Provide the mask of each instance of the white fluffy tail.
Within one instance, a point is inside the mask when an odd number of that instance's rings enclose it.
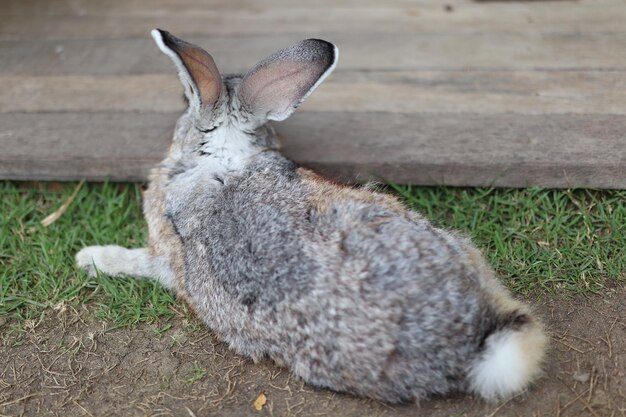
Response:
[[[471,390],[486,399],[490,400],[508,397],[526,388],[541,372],[541,367],[546,348],[547,339],[540,324],[531,320],[519,329],[504,328],[488,336],[482,356],[474,362],[470,369],[468,376]]]

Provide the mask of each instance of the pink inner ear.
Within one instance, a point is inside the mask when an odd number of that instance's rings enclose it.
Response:
[[[203,105],[212,105],[219,97],[221,90],[221,77],[217,68],[211,56],[200,48],[186,47],[180,49],[178,52],[181,59],[189,72],[199,91],[200,98]]]
[[[247,75],[242,83],[242,98],[252,112],[279,117],[286,113],[285,117],[291,112],[293,107],[297,106],[314,83],[319,75],[311,65],[305,62],[285,61],[274,62],[256,69]]]

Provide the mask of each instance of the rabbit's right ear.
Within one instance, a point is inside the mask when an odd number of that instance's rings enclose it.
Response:
[[[199,47],[179,39],[166,31],[158,29],[153,29],[151,34],[161,51],[171,58],[178,70],[179,77],[185,89],[185,94],[193,111],[200,116],[204,116],[205,111],[211,109],[220,96],[222,85],[221,76],[211,55]]]
[[[275,53],[260,62],[244,76],[239,89],[239,96],[246,109],[256,118],[261,121],[272,120],[280,121],[285,119],[292,113],[335,67],[337,61],[338,51],[334,45],[326,41],[315,39],[307,39]]]

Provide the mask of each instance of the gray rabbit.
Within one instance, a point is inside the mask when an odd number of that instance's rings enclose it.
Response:
[[[307,39],[267,57],[246,74],[221,76],[210,54],[161,30],[151,32],[160,49],[175,63],[190,106],[177,122],[169,155],[152,171],[143,209],[149,226],[149,247],[131,250],[117,246],[87,246],[76,255],[78,265],[94,275],[96,269],[112,276],[121,274],[155,279],[188,302],[203,321],[234,350],[255,360],[269,357],[312,385],[392,402],[418,401],[432,395],[462,391],[475,393],[487,399],[503,398],[523,390],[540,372],[547,340],[541,324],[524,304],[514,300],[496,278],[478,250],[467,239],[434,227],[391,195],[335,184],[283,157],[278,151],[277,138],[267,120],[284,121],[336,66],[338,48],[323,40]]]

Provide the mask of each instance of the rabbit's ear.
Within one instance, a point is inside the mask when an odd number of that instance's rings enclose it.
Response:
[[[177,38],[168,32],[160,29],[153,29],[151,34],[161,51],[171,58],[178,70],[180,79],[185,88],[185,93],[191,106],[199,111],[212,107],[219,98],[222,87],[222,82],[220,74],[211,55],[201,48]]]
[[[334,45],[323,40],[307,39],[277,52],[263,60],[245,75],[240,85],[239,96],[246,109],[259,119],[280,120],[285,120],[323,80],[335,67],[338,55],[338,50]]]

